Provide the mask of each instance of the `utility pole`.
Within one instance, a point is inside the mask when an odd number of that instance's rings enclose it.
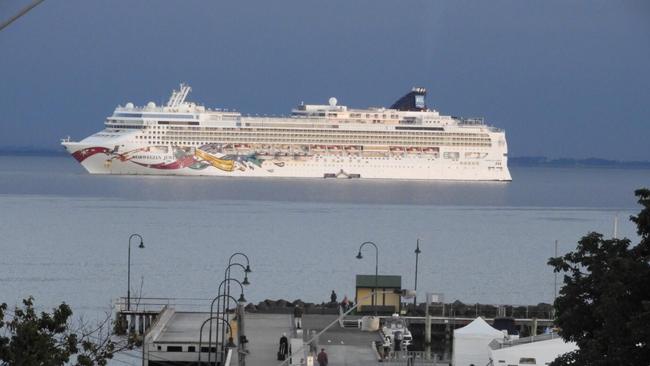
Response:
[[[431,317],[429,312],[429,308],[431,303],[432,294],[428,293],[426,295],[425,319],[425,359],[429,359],[431,351]]]
[[[553,305],[554,305],[557,298],[557,286],[558,272],[554,270],[554,294]],[[555,240],[554,253],[554,257],[557,258],[558,256],[558,240]],[[553,319],[555,316],[555,309],[553,306]]]
[[[416,295],[414,297],[414,308],[413,310],[415,314],[417,311],[417,289],[418,271],[418,267],[419,255],[421,251],[419,247],[419,237],[417,240],[416,248],[414,252],[416,256],[415,271],[415,276],[414,291],[416,291]]]

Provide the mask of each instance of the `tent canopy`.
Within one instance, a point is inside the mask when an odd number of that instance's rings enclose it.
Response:
[[[490,326],[486,321],[479,317],[466,326],[455,330],[454,331],[454,340],[452,344],[453,349],[452,354],[452,365],[457,366],[467,366],[472,364],[477,365],[485,365],[490,361],[489,343],[495,339],[504,337],[504,333]]]
[[[477,317],[474,321],[464,327],[460,328],[454,330],[454,335],[465,335],[470,336],[474,335],[479,336],[492,336],[496,338],[504,336],[503,332],[496,329],[491,326],[481,317]]]

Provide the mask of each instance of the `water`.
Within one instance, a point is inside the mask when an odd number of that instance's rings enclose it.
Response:
[[[614,216],[620,215],[619,234],[637,240],[634,228],[627,218],[638,211],[632,190],[650,184],[650,170],[530,168],[512,167],[512,183],[466,183],[339,180],[251,179],[176,177],[95,176],[87,174],[69,157],[26,157],[0,156],[0,302],[14,304],[27,295],[34,295],[39,305],[50,307],[64,301],[81,313],[109,311],[112,300],[126,293],[127,239],[131,233],[143,234],[146,249],[132,248],[132,292],[143,296],[213,298],[230,254],[239,250],[249,255],[253,272],[245,295],[252,303],[268,298],[301,299],[314,302],[328,301],[331,290],[354,297],[354,274],[374,274],[374,251],[367,247],[362,260],[355,259],[359,244],[370,239],[379,246],[379,273],[403,275],[403,288],[413,288],[416,238],[420,239],[418,290],[422,300],[425,292],[443,292],[447,301],[524,304],[552,301],[554,277],[546,262],[553,254],[556,238],[561,253],[573,249],[581,236],[592,230],[611,235]]]

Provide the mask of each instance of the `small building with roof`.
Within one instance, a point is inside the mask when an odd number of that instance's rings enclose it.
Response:
[[[395,293],[402,290],[401,276],[395,275],[380,275],[376,277],[373,275],[356,275],[356,280],[355,301],[359,306],[357,310],[360,313],[372,313],[376,312],[380,314],[388,314],[399,313],[401,309],[400,293]],[[375,289],[378,291],[375,304],[375,296],[370,296]]]

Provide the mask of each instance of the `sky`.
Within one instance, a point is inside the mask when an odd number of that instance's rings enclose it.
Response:
[[[324,103],[333,95],[341,104],[355,107],[388,106],[415,85],[428,88],[428,106],[448,115],[485,117],[490,124],[506,130],[511,156],[592,157],[621,160],[650,160],[650,1],[548,1],[328,0],[240,0],[234,1],[166,0],[130,1],[47,0],[0,33],[0,148],[20,147],[57,148],[60,138],[81,139],[103,128],[103,122],[118,104],[166,101],[171,90],[184,81],[194,88],[189,99],[210,107],[229,108],[252,114],[286,114],[299,102]],[[30,1],[8,0],[0,2],[0,20],[7,19]]]

